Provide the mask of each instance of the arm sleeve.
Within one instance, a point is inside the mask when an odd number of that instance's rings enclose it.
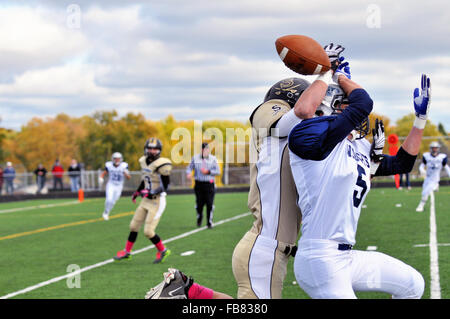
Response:
[[[411,172],[417,157],[409,154],[401,147],[395,156],[384,155],[383,159],[380,163],[380,165],[377,170],[374,176],[386,176]]]
[[[280,138],[286,137],[288,136],[290,132],[296,125],[302,121],[302,119],[301,119],[295,115],[294,109],[291,109],[290,111],[286,113],[280,118],[276,124],[273,136],[282,137]]]
[[[329,116],[317,117],[310,119],[304,120],[293,128],[289,136],[289,146],[290,150],[303,159],[314,160],[323,160],[330,154],[334,147],[349,135],[351,131],[369,115],[372,109],[373,103],[368,94],[362,89],[355,89],[349,96],[350,105],[339,116]]]
[[[142,180],[136,191],[139,192],[145,188],[145,182]]]
[[[420,174],[424,175],[426,174],[425,165],[423,162],[419,165],[419,170]]]
[[[450,167],[447,165],[444,166],[444,167],[446,171],[448,176],[450,177]]]

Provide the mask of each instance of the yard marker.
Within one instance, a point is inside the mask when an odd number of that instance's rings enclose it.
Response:
[[[7,213],[22,211],[37,209],[47,208],[54,207],[71,205],[81,203],[77,200],[73,201],[70,201],[61,203],[51,204],[45,204],[33,206],[23,207],[15,208],[0,210],[0,214]]]
[[[437,238],[436,231],[437,233],[435,210],[435,201],[434,194],[432,191],[430,197],[431,201],[430,214],[430,271],[431,275],[430,294],[430,299],[441,299],[441,293],[439,273],[438,257]]]
[[[34,290],[51,284],[80,274],[83,272],[103,266],[114,262],[113,258],[82,268],[78,270],[65,275],[59,276],[15,292],[10,293],[6,295],[0,297],[0,299],[6,299],[14,297],[18,295],[26,293]],[[205,226],[179,235],[165,240],[166,243],[189,236],[196,233],[208,228]],[[216,223],[214,223],[214,226],[220,225],[225,223],[245,217],[252,213],[248,212],[230,218],[219,221]],[[133,255],[149,250],[155,247],[154,245],[150,245],[139,250],[132,252]]]

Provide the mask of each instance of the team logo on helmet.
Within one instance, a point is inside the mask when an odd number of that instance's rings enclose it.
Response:
[[[292,108],[300,96],[303,92],[311,84],[307,80],[299,78],[289,78],[280,81],[273,85],[269,90],[264,98],[264,102],[273,99],[280,99],[286,101]]]

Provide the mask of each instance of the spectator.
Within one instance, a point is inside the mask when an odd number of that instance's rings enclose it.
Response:
[[[80,166],[75,159],[72,159],[71,164],[71,165],[68,170],[71,183],[71,191],[73,192],[77,192],[79,188],[80,184],[81,168]]]
[[[2,192],[3,180],[3,169],[1,165],[0,168],[0,196]]]
[[[6,190],[7,194],[12,194],[14,190],[14,186],[13,184],[16,174],[15,170],[13,167],[11,162],[7,162],[7,166],[4,171],[4,179],[6,182]]]
[[[34,173],[36,176],[37,188],[38,186],[37,194],[40,194],[42,190],[45,186],[47,170],[45,168],[42,164],[39,164],[37,168],[34,172]]]
[[[54,164],[52,168],[53,182],[53,189],[56,190],[57,183],[60,187],[60,190],[63,190],[63,184],[62,177],[63,179],[64,170],[58,159],[57,159]]]
[[[404,185],[405,187],[406,186],[409,191],[411,188],[411,186],[409,177],[409,173],[404,173],[406,174],[400,174],[400,185],[399,189],[402,189]],[[406,181],[405,185],[403,182],[403,176],[405,176]]]

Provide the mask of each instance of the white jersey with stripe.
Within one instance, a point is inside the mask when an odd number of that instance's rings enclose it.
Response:
[[[299,205],[302,212],[302,239],[321,239],[332,240],[342,243],[354,245],[358,221],[362,204],[370,188],[370,144],[366,139],[357,140],[352,142],[346,138],[336,146],[324,160],[304,160],[290,150],[290,159],[292,171],[299,195]]]
[[[440,177],[441,171],[446,164],[447,164],[447,155],[443,153],[439,153],[438,155],[434,156],[429,152],[427,152],[423,154],[423,156],[422,163],[426,165],[426,178],[433,181],[438,182],[440,181]]]
[[[124,174],[129,172],[128,171],[128,165],[126,162],[122,162],[117,166],[116,167],[112,161],[109,161],[105,163],[105,169],[108,173],[108,184],[111,184],[115,186],[123,186],[124,180]]]

